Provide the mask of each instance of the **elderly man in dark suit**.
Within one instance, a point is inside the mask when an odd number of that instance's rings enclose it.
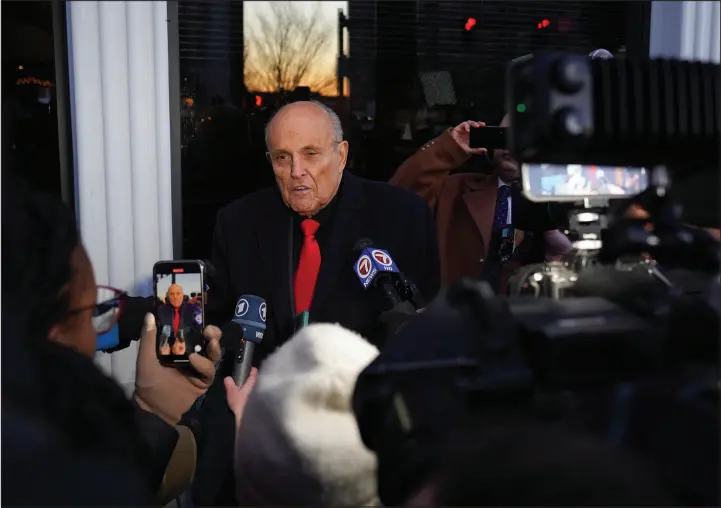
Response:
[[[378,318],[385,305],[362,287],[352,269],[357,256],[352,250],[360,238],[371,238],[375,245],[390,252],[400,270],[412,279],[426,298],[433,298],[439,287],[439,264],[434,220],[426,203],[412,193],[386,184],[364,180],[344,171],[348,150],[339,119],[332,110],[316,102],[295,102],[281,109],[269,124],[266,131],[268,154],[278,186],[262,190],[230,204],[219,212],[215,229],[212,262],[216,270],[209,296],[209,320],[223,321],[231,318],[237,298],[244,293],[260,295],[268,302],[267,330],[262,344],[255,351],[257,362],[292,335],[295,315],[308,310],[311,322],[336,322],[379,343],[385,335]]]
[[[172,354],[179,355],[185,354],[186,350],[185,339],[191,330],[201,331],[202,321],[202,315],[201,308],[197,305],[185,302],[185,297],[183,289],[179,284],[171,284],[168,289],[166,297],[166,304],[160,307],[157,312],[157,317],[158,325],[162,330],[166,325],[170,327],[171,335],[164,338],[164,342],[160,347],[161,354],[170,354],[172,341]]]
[[[262,343],[255,348],[254,363],[258,364],[293,334],[296,315],[308,310],[310,322],[333,322],[359,333],[377,345],[382,345],[388,333],[379,317],[390,306],[383,297],[363,288],[353,270],[357,256],[353,249],[359,239],[366,238],[391,254],[400,270],[413,280],[426,299],[433,298],[439,288],[439,261],[434,220],[426,203],[416,195],[388,184],[368,181],[345,172],[348,149],[338,116],[320,103],[303,101],[290,104],[279,110],[266,128],[266,143],[277,186],[259,191],[230,204],[218,213],[211,260],[216,272],[211,280],[206,313],[209,322],[222,323],[231,319],[238,297],[245,293],[257,295],[267,300],[267,328]],[[199,433],[199,453],[192,499],[197,506],[236,505],[232,467],[234,420],[227,406],[223,378],[231,373],[235,359],[226,355],[202,403],[186,414],[182,420]]]

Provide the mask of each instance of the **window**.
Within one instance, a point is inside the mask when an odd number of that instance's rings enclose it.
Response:
[[[469,117],[496,122],[503,112],[505,65],[512,59],[544,48],[587,52],[600,47],[647,55],[648,46],[632,38],[648,29],[648,15],[643,22],[636,11],[651,8],[639,2],[520,2],[365,0],[318,2],[230,1],[209,3],[197,0],[178,0],[179,47],[181,103],[184,257],[208,257],[216,211],[227,203],[274,182],[270,166],[265,159],[264,126],[275,109],[289,100],[311,97],[328,105],[338,113],[351,146],[348,170],[370,179],[387,180],[401,162],[427,141]],[[477,21],[470,31],[464,28],[470,17]],[[537,30],[538,22],[548,19],[547,29]],[[474,159],[471,165],[483,170],[483,161]],[[428,94],[431,89],[436,103],[428,104]]]
[[[67,82],[61,83],[63,92],[58,95],[58,79],[65,80],[67,73],[65,38],[64,7],[60,4],[55,6],[49,1],[34,2],[6,1],[2,5],[2,45],[3,161],[12,161],[13,170],[36,188],[62,198],[72,206],[72,167],[70,161],[71,149],[62,142],[70,139],[67,113]],[[56,53],[63,56],[63,61],[55,62]],[[59,129],[59,125],[63,126],[63,133]]]

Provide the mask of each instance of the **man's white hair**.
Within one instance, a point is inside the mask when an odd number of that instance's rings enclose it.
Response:
[[[328,116],[330,120],[332,128],[334,141],[337,143],[343,141],[343,131],[341,122],[337,114],[328,106],[318,101],[307,101],[321,108]],[[265,137],[266,147],[270,150],[269,141],[269,129],[276,116],[287,107],[295,103],[290,103],[279,109],[273,116],[266,125],[265,130]]]

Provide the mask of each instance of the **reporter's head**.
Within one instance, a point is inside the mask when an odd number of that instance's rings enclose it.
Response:
[[[358,373],[377,356],[378,350],[360,336],[335,324],[314,324],[304,328],[265,361],[258,375],[258,380],[245,406],[236,442],[236,481],[237,499],[240,505],[271,506],[367,506],[377,504],[376,485],[376,457],[363,445],[351,407],[351,397]]]
[[[3,184],[2,236],[4,245],[2,273],[3,279],[3,294],[11,290],[14,297],[2,299],[14,307],[13,314],[20,319],[19,325],[33,338],[42,340],[47,339],[63,344],[89,356],[95,353],[97,335],[94,330],[92,320],[97,290],[92,267],[87,254],[80,241],[73,215],[63,203],[51,196],[34,192],[16,179]]]

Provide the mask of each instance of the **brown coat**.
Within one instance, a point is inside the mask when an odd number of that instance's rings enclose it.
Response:
[[[446,286],[465,276],[477,278],[481,275],[484,261],[487,256],[495,209],[498,185],[497,177],[470,173],[448,175],[452,170],[461,166],[470,157],[455,141],[448,131],[425,145],[401,165],[389,182],[413,192],[425,199],[434,212],[437,228],[441,268],[441,285]],[[523,232],[516,231],[516,246],[523,239]],[[502,275],[502,290],[505,285]]]

